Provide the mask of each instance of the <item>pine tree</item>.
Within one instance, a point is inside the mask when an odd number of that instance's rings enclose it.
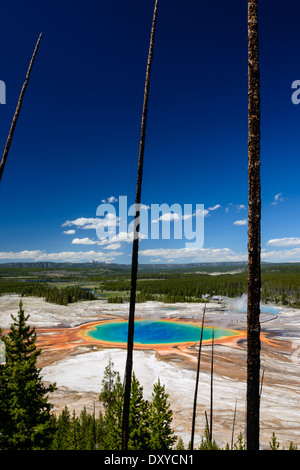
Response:
[[[92,415],[88,413],[87,412],[86,407],[84,407],[84,408],[81,412],[79,417],[80,423],[80,449],[83,450],[93,450],[95,445],[95,423]]]
[[[94,414],[88,413],[85,406],[78,417],[74,409],[72,415],[66,406],[56,421],[56,428],[52,443],[51,450],[84,450],[105,449],[104,441],[107,434],[106,424],[101,413],[99,414],[99,418],[96,418]]]
[[[180,437],[178,440],[178,441],[175,448],[177,450],[185,450],[183,439]]]
[[[278,450],[280,445],[280,444],[277,440],[275,433],[276,432],[273,432],[271,438],[270,443],[269,441],[270,449],[273,450]]]
[[[128,450],[141,450],[148,449],[149,445],[150,437],[149,423],[150,425],[150,415],[149,406],[148,402],[144,400],[143,395],[143,389],[141,386],[134,373],[133,374],[131,388],[130,408],[129,425],[129,433]]]
[[[56,421],[56,431],[54,435],[53,440],[51,447],[51,450],[72,450],[73,448],[69,433],[71,424],[71,417],[70,412],[66,406],[65,407]]]
[[[72,442],[72,450],[82,450],[82,437],[80,425],[80,420],[76,415],[76,413],[74,409],[73,411],[70,423],[70,429],[69,434],[70,432],[70,438]]]
[[[122,416],[123,402],[124,388],[121,382],[120,375],[118,372],[113,370],[113,364],[110,358],[108,365],[105,369],[104,376],[102,382],[102,389],[99,398],[105,409],[105,417],[106,435],[103,444],[105,449],[116,450],[121,450],[122,426]]]
[[[153,387],[153,391],[152,395],[153,399],[151,406],[150,431],[151,431],[150,444],[150,448],[154,450],[162,450],[171,449],[176,440],[176,439],[171,428],[172,418],[173,413],[168,402],[168,395],[165,391],[165,386],[161,384],[159,378],[158,381]]]
[[[2,336],[6,349],[6,363],[0,366],[0,448],[4,450],[36,450],[49,448],[51,443],[54,424],[54,419],[51,413],[52,406],[48,401],[48,394],[55,390],[55,383],[45,387],[40,374],[41,370],[37,368],[37,360],[42,351],[36,348],[36,331],[25,324],[30,316],[26,317],[20,301],[20,308],[17,317],[11,316],[14,321],[7,336]]]
[[[153,402],[151,403],[143,399],[143,388],[133,372],[131,387],[129,423],[128,449],[133,450],[157,450],[170,449],[177,439],[173,434],[171,427],[172,419],[172,412],[168,403],[168,394],[165,393],[165,387],[161,385],[159,379],[153,388]],[[108,450],[121,450],[122,426],[122,415],[124,396],[124,386],[122,385],[119,373],[113,370],[113,363],[109,359],[109,363],[105,370],[102,385],[102,389],[99,398],[105,409],[105,413],[103,417],[105,433],[100,444],[101,448]]]

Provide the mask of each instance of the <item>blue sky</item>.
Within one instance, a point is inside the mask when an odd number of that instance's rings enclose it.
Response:
[[[100,219],[96,215],[97,207],[105,201],[111,201],[116,211],[115,219],[100,220],[109,227],[115,220],[117,235],[120,230],[119,207],[120,196],[128,196],[128,207],[133,204],[135,195],[140,127],[146,65],[154,0],[105,2],[99,1],[12,1],[2,5],[0,79],[6,84],[6,104],[0,104],[0,142],[3,149],[34,45],[41,31],[43,36],[27,90],[0,188],[0,262],[21,261],[99,261],[131,263],[131,237],[99,241],[95,228]],[[193,204],[204,204],[204,247],[186,248],[186,240],[143,239],[140,244],[140,263],[242,261],[247,259],[247,0],[204,2],[195,1],[161,0],[159,7],[149,103],[142,196],[142,203],[150,209],[152,204]],[[300,4],[295,0],[284,2],[260,2],[261,111],[262,257],[264,261],[300,261],[299,183],[300,165],[300,106],[292,103],[292,82],[300,79],[299,56],[300,32],[298,23]]]

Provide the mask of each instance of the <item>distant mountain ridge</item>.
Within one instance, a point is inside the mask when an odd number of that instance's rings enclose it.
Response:
[[[131,264],[124,264],[101,262],[93,261],[81,263],[65,262],[48,262],[20,262],[0,263],[0,268],[54,268],[52,269],[89,268],[115,269],[126,270],[131,270]],[[151,270],[155,271],[160,270],[192,269],[201,268],[216,268],[220,267],[227,268],[233,267],[238,268],[247,267],[247,261],[242,261],[238,262],[220,262],[186,263],[168,264],[170,263],[152,264],[139,264],[139,270]],[[272,263],[262,262],[262,266],[295,265],[300,265],[300,263],[294,262]]]
[[[106,262],[92,262],[78,263],[66,262],[62,263],[58,262],[13,262],[9,263],[0,263],[0,267],[5,267],[44,268],[56,268],[60,269],[73,267],[75,268],[102,267],[129,268],[132,266],[129,264],[105,263]],[[156,269],[165,267],[166,268],[182,268],[186,267],[189,268],[206,267],[229,266],[246,266],[248,262],[242,261],[240,262],[221,262],[199,263],[185,263],[171,264],[167,263],[157,264],[140,264],[139,267],[142,268],[144,267]]]

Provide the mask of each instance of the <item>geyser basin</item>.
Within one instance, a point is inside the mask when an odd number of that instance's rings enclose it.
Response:
[[[169,321],[159,320],[155,321],[143,320],[137,320],[135,323],[134,338],[134,343],[138,345],[165,345],[185,343],[194,343],[199,342],[201,333],[201,325],[194,323],[188,323],[173,321]],[[95,326],[88,334],[95,339],[107,343],[115,343],[122,344],[127,342],[128,326],[128,321],[113,322],[101,323]],[[239,333],[232,330],[208,327],[204,327],[203,334],[203,341],[211,341],[213,329],[214,331],[214,337],[216,340],[230,336],[234,336]]]

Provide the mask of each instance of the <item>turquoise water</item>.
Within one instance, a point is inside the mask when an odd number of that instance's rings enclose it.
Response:
[[[141,320],[135,322],[134,337],[135,344],[160,344],[194,342],[199,342],[201,333],[201,326],[179,322],[157,321],[151,321]],[[94,329],[89,332],[89,335],[96,339],[106,342],[123,343],[127,343],[128,326],[128,322],[112,322],[100,324]],[[214,335],[215,339],[226,336],[230,336],[235,333],[231,330],[216,328]],[[211,339],[213,328],[208,327],[204,327],[203,334],[203,341]]]

